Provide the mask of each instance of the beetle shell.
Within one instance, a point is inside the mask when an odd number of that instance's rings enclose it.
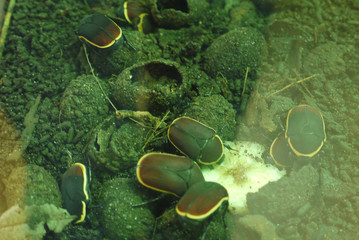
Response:
[[[210,165],[215,163],[219,161],[223,155],[223,144],[220,138],[216,134],[215,130],[193,119],[186,117],[181,117],[174,120],[170,126],[168,130],[168,138],[170,141],[177,149],[190,158],[201,163],[201,164]]]
[[[229,199],[227,190],[223,186],[218,183],[214,182],[199,182],[192,186],[181,198],[176,206],[176,212],[181,216],[194,220],[202,220],[208,217],[214,212],[225,202]]]
[[[141,13],[136,22],[136,24],[138,31],[142,32],[146,34],[154,31],[154,25],[152,17],[149,14],[145,13]]]
[[[272,143],[270,149],[270,155],[277,166],[284,167],[292,167],[293,165],[294,157],[291,149],[286,139],[285,138],[283,132],[281,135],[276,138],[275,139]]]
[[[154,190],[172,194],[178,197],[182,196],[192,185],[198,182],[204,181],[204,178],[198,165],[193,161],[187,157],[161,153],[150,153],[141,157],[137,165],[136,174],[139,182],[143,185]]]
[[[79,27],[77,33],[78,37],[80,40],[98,48],[109,48],[115,45],[121,44],[123,41],[123,37],[121,28],[113,21],[109,18],[102,14],[92,14],[94,15],[89,15],[83,18],[80,22]]]
[[[136,2],[131,2],[125,1],[123,5],[123,7],[121,7],[121,13],[120,11],[121,17],[123,16],[126,20],[128,23],[133,24],[136,19],[143,13],[146,13],[147,11],[145,7],[141,6],[142,5]]]
[[[86,205],[90,200],[89,183],[87,171],[86,167],[80,163],[75,163],[63,174],[62,181],[61,189],[63,201],[64,208],[67,209],[70,214],[78,216],[78,218],[74,223],[80,223],[84,221],[86,216]]]
[[[323,117],[321,113],[316,109],[308,105],[300,105],[290,110],[288,113],[286,124],[285,138],[287,139],[290,146],[294,153],[298,156],[312,157],[319,152],[323,145],[326,140],[325,125]]]

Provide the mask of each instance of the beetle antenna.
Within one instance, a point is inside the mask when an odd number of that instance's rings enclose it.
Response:
[[[132,50],[137,51],[137,50],[127,39],[123,33],[123,35],[124,39],[127,44],[129,45]]]
[[[88,159],[88,167],[89,165],[88,169],[89,179],[89,183],[93,182],[92,181],[92,176],[91,165],[91,161],[89,157]]]
[[[133,208],[143,206],[153,202],[155,202],[163,198],[164,198],[165,195],[163,194],[159,195],[158,197],[151,199],[147,201],[136,204],[132,204],[131,207]]]
[[[91,64],[89,59],[87,50],[86,45],[87,44],[83,43],[83,46],[85,53],[86,58],[90,68],[92,74],[99,86],[101,90],[105,97],[114,109],[117,114],[118,110],[109,98],[102,87],[102,85],[101,85],[99,80],[96,75],[95,76],[94,70]]]
[[[157,224],[157,219],[159,218],[156,218],[155,221],[152,234],[152,240],[154,240],[154,237],[156,232]]]
[[[317,73],[315,74],[310,76],[296,81],[291,83],[287,85],[281,89],[274,92],[265,97],[265,99],[267,99],[277,94],[294,85],[298,84],[316,77],[320,75]]]

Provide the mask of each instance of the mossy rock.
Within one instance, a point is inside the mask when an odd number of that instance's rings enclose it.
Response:
[[[235,135],[236,127],[236,119],[235,121],[236,112],[231,105],[223,96],[219,95],[215,95],[208,97],[196,97],[190,107],[185,110],[184,115],[185,115],[203,123],[212,128],[216,130],[217,134],[224,140],[233,140]]]
[[[254,28],[248,27],[243,27],[231,31],[215,39],[209,48],[204,52],[202,66],[207,74],[214,78],[219,74],[223,75],[226,79],[235,79],[240,78],[244,79],[247,67],[249,68],[249,76],[255,76],[255,74],[260,65],[260,61],[266,52],[266,46],[263,34]]]
[[[136,187],[137,182],[130,179],[122,178],[116,178],[107,182],[104,187],[103,200],[105,204],[103,208],[102,220],[104,231],[109,239],[151,239],[155,218],[151,211],[146,206],[132,207],[132,205],[138,204],[144,202],[140,195],[141,195],[140,189]]]

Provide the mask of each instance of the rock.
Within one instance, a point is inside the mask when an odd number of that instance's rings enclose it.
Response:
[[[266,240],[280,240],[276,233],[276,226],[265,217],[261,215],[247,215],[241,218],[233,216],[233,223],[229,227],[231,236],[231,239],[235,240],[239,239],[244,240],[248,239],[253,239],[248,236],[254,236],[254,232],[258,237],[254,239]]]
[[[103,202],[105,205],[103,208],[102,221],[105,234],[111,239],[117,240],[118,239],[151,239],[155,221],[155,217],[147,207],[146,205],[136,207],[132,207],[132,205],[143,203],[145,201],[140,197],[141,189],[137,188],[133,180],[122,178],[116,178],[105,183],[103,194]]]
[[[155,236],[152,238],[157,240],[180,239],[201,239],[212,240],[227,239],[227,233],[224,221],[224,214],[225,208],[220,208],[210,217],[202,221],[195,222],[179,217],[174,208],[171,208],[165,212],[157,221]]]
[[[70,82],[65,91],[61,99],[60,106],[60,114],[59,119],[62,121],[67,121],[71,122],[76,132],[85,128],[87,131],[101,122],[109,111],[108,103],[100,88],[98,84],[92,75],[84,75],[78,77]],[[102,88],[106,89],[104,84]]]
[[[307,55],[303,57],[303,69],[307,69],[311,72],[315,72],[319,68],[328,79],[334,79],[337,77],[343,76],[346,70],[346,63],[343,58],[344,58],[345,48],[342,46],[334,42],[328,42],[318,46],[310,51]]]
[[[95,129],[87,147],[89,155],[96,165],[103,167],[111,171],[116,173],[128,170],[136,165],[142,153],[141,150],[144,145],[148,131],[149,130],[130,120],[124,121],[119,121],[113,116],[106,119]]]
[[[262,18],[260,17],[257,9],[252,1],[240,1],[240,2],[231,8],[230,13],[231,20],[228,26],[229,30],[232,30],[241,27],[246,27],[262,25],[264,26],[264,22]]]
[[[132,110],[148,111],[152,113],[163,113],[168,109],[172,109],[183,103],[184,93],[188,86],[188,82],[183,68],[178,63],[168,60],[158,59],[150,61],[140,62],[126,69],[119,74],[115,83],[114,97],[118,106],[123,109]]]
[[[214,78],[220,73],[227,79],[236,79],[240,78],[244,79],[247,67],[249,67],[249,76],[255,76],[255,73],[260,64],[261,59],[265,53],[266,48],[264,36],[257,29],[249,27],[248,28],[242,27],[244,28],[238,28],[227,33],[215,39],[209,48],[205,52],[203,56],[203,62],[202,66],[207,74]]]
[[[310,2],[308,3],[304,1],[300,1],[294,0],[295,1],[277,0],[253,0],[253,1],[257,7],[265,13],[269,14],[272,11],[276,12],[290,9],[294,9],[302,7],[302,8],[306,6],[307,5],[311,4],[312,7],[313,5],[314,4]]]
[[[310,201],[317,191],[319,184],[319,174],[310,164],[301,168],[298,172],[294,172],[288,177],[282,177],[279,181],[268,184],[255,193],[249,193],[247,196],[247,203],[249,211],[253,214],[261,214],[265,216],[274,223],[280,223],[293,216],[297,213],[298,209],[305,205],[309,201]]]
[[[208,2],[205,0],[193,0],[175,1],[159,0],[155,0],[152,9],[151,9],[154,20],[160,27],[177,29],[186,26],[196,24],[203,18],[203,12],[208,10]]]
[[[158,31],[157,41],[160,48],[163,49],[163,53],[162,57],[166,59],[173,59],[179,62],[184,58],[195,58],[202,50],[203,46],[210,43],[208,36],[208,32],[203,29],[196,26],[190,26],[192,27],[178,29],[178,30],[159,28]]]
[[[344,199],[348,199],[349,197],[354,196],[359,192],[359,188],[353,188],[353,186],[354,185],[345,183],[331,176],[330,172],[326,169],[322,169],[320,174],[321,180],[321,184],[320,191],[325,202],[330,205],[335,204]]]
[[[224,140],[233,140],[236,129],[236,119],[235,121],[236,112],[231,105],[223,96],[219,95],[214,95],[209,97],[198,97],[194,99],[194,103],[188,108],[185,110],[184,115],[185,115],[203,123],[212,128],[216,130],[217,134]]]

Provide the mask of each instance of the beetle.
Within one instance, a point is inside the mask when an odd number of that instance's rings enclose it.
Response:
[[[129,24],[133,24],[139,16],[143,13],[149,12],[148,11],[144,6],[137,2],[133,2],[125,1],[122,6],[120,6],[118,10],[120,17],[126,20]]]
[[[89,15],[85,17],[80,21],[78,29],[76,33],[80,41],[88,44],[91,46],[102,49],[114,49],[116,48],[125,42],[129,44],[131,48],[133,48],[128,42],[125,37],[121,28],[110,18],[102,14],[95,14]]]
[[[181,152],[190,158],[202,164],[207,165],[215,164],[222,158],[224,149],[222,141],[218,135],[217,135],[215,130],[211,128],[200,122],[188,117],[181,117],[174,120],[169,127],[167,133],[169,141]]]
[[[213,213],[224,203],[228,206],[228,201],[229,199],[227,190],[220,184],[215,182],[206,182],[202,181],[204,182],[199,182],[190,187],[187,192],[183,195],[179,201],[176,206],[176,211],[178,215],[186,218],[192,220],[200,221],[205,219]]]
[[[169,193],[178,197],[182,196],[193,184],[204,181],[204,178],[198,165],[192,160],[184,156],[180,156],[164,153],[148,153],[141,157],[137,164],[136,175],[139,182],[143,185],[154,190],[166,193]]]
[[[294,155],[283,133],[277,137],[275,138],[270,147],[270,155],[277,166],[286,168],[288,167],[292,167],[294,162]]]
[[[63,174],[62,179],[61,190],[64,208],[72,215],[76,215],[78,219],[75,219],[75,224],[80,223],[85,221],[86,215],[86,207],[90,200],[89,180],[88,173],[86,166],[80,163],[75,163]]]
[[[146,34],[149,33],[154,32],[154,28],[155,29],[152,17],[147,13],[141,13],[137,19],[136,18],[135,25],[137,26],[137,30]]]
[[[300,105],[293,108],[288,112],[286,123],[285,137],[287,140],[293,152],[298,156],[312,157],[319,152],[323,145],[326,140],[325,123],[322,115],[319,110],[315,108],[308,105]]]

